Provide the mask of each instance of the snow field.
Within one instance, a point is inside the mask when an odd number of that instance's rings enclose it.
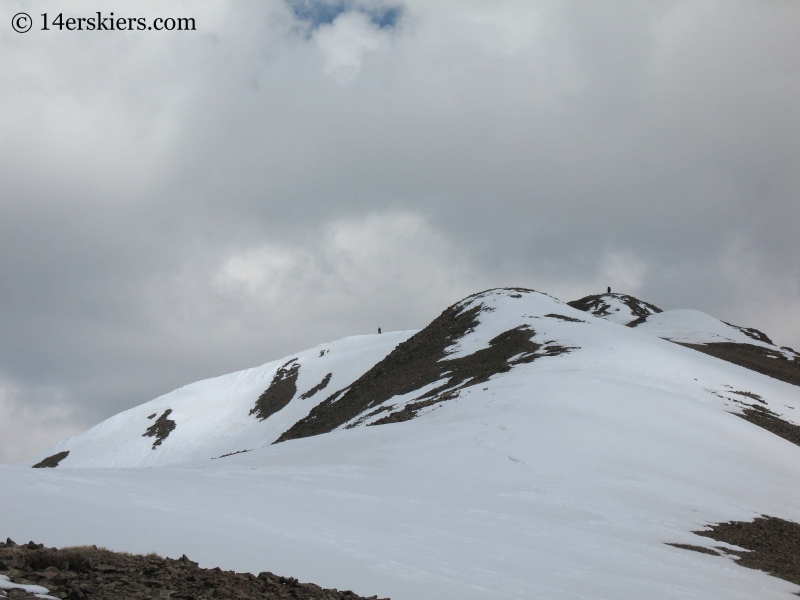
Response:
[[[203,566],[254,572],[267,570],[323,585],[402,600],[483,599],[790,599],[797,586],[718,557],[672,548],[667,542],[709,547],[726,545],[690,533],[713,521],[748,520],[764,513],[800,522],[800,464],[797,446],[730,413],[740,410],[738,390],[758,395],[785,420],[798,423],[800,395],[793,386],[660,339],[661,331],[642,331],[589,315],[542,294],[497,291],[464,302],[465,308],[481,302],[492,310],[481,313],[479,326],[462,338],[445,360],[474,353],[499,334],[517,326],[533,327],[537,344],[551,341],[575,350],[514,367],[407,422],[351,429],[268,445],[328,394],[349,384],[413,332],[350,338],[253,369],[189,386],[119,416],[51,450],[70,449],[72,454],[57,469],[0,468],[0,532],[54,546],[96,544],[119,550],[189,556]],[[284,410],[261,423],[246,414],[280,366],[297,355],[301,362],[297,396]],[[156,451],[141,433],[148,414],[171,407],[178,427]],[[309,401],[298,401],[299,394],[317,384],[327,372],[335,372],[330,386]],[[330,358],[350,352],[338,371],[326,370],[318,351],[330,347]],[[245,447],[254,451],[213,461],[209,458]],[[90,468],[98,463],[159,468]],[[558,314],[584,322],[565,321],[546,314]]]

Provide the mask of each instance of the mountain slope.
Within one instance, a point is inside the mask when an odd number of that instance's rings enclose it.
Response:
[[[348,385],[414,332],[396,332],[380,335],[356,336],[320,346],[258,367],[194,383],[119,414],[33,458],[28,464],[37,464],[54,455],[64,455],[56,462],[59,467],[129,467],[160,466],[196,460],[206,460],[268,445],[273,442],[290,426],[326,397],[326,391]],[[279,411],[268,403],[275,401],[276,390],[290,397],[279,400]]]
[[[584,298],[568,303],[572,306],[598,316],[680,344],[698,351],[795,385],[800,385],[800,354],[788,347],[779,347],[765,334],[757,329],[737,326],[722,321],[696,310],[674,310],[665,312],[650,304],[630,296],[618,294],[603,294]]]
[[[285,572],[324,585],[404,599],[701,599],[791,598],[800,588],[790,582],[741,566],[712,548],[738,551],[722,526],[717,538],[699,535],[709,524],[771,516],[767,523],[800,522],[800,447],[747,415],[753,411],[795,432],[800,418],[799,387],[668,341],[664,321],[658,333],[641,328],[662,313],[652,312],[637,328],[600,318],[531,290],[507,289],[478,293],[451,307],[421,332],[373,336],[381,346],[365,350],[363,339],[346,341],[362,359],[344,377],[336,370],[323,390],[302,400],[330,371],[322,367],[320,351],[335,344],[273,362],[248,379],[247,393],[232,400],[214,390],[235,386],[236,378],[202,386],[193,396],[199,415],[222,403],[235,426],[220,444],[203,421],[191,426],[190,409],[172,398],[64,443],[48,452],[72,450],[56,469],[0,469],[0,533],[55,545],[94,543],[121,550],[179,555],[188,550],[203,565],[249,571]],[[177,427],[153,449],[157,437],[140,437],[170,407]],[[98,461],[96,442],[116,465],[161,465],[152,469],[75,469]],[[257,400],[275,384],[262,413],[283,406],[260,422]],[[224,448],[253,450],[210,461]],[[115,447],[112,430],[126,440]]]
[[[345,390],[336,393],[312,409],[309,414],[284,433],[278,441],[326,433],[344,425],[351,427],[364,423],[374,425],[409,420],[425,407],[456,398],[466,388],[485,383],[492,377],[510,371],[514,366],[532,361],[543,356],[554,356],[570,350],[561,346],[532,341],[538,334],[531,324],[533,317],[518,316],[512,307],[508,314],[512,319],[497,332],[491,328],[492,318],[480,314],[494,312],[498,307],[531,294],[531,290],[509,289],[490,291],[474,295],[450,307],[424,329],[402,344]],[[479,339],[486,343],[470,353],[456,351],[468,338],[474,345]],[[543,305],[556,305],[551,298],[538,298],[536,293],[528,299]],[[486,342],[485,335],[490,329],[494,335]]]
[[[698,311],[684,310],[674,310],[649,317],[638,327],[644,331],[727,361],[795,385],[800,385],[800,354],[787,347],[779,347],[772,342],[767,335],[755,329],[736,326],[716,319]]]

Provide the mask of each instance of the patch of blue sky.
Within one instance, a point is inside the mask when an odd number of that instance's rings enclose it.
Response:
[[[312,30],[326,24],[332,23],[340,14],[350,11],[357,11],[367,15],[372,23],[383,29],[395,27],[402,13],[402,5],[386,5],[380,4],[368,5],[350,0],[285,0],[297,18],[308,23]]]

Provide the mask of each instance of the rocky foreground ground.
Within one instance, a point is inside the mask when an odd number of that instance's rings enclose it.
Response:
[[[296,579],[265,572],[255,575],[218,569],[203,569],[184,555],[180,559],[163,558],[155,554],[139,555],[115,552],[93,546],[57,549],[30,542],[20,546],[9,539],[0,543],[0,574],[5,575],[12,584],[35,585],[47,588],[47,595],[57,598],[73,600],[92,599],[139,599],[168,598],[178,600],[196,600],[208,598],[284,599],[311,600],[377,600],[377,595],[366,599],[350,591],[323,588],[311,583],[301,583]],[[33,594],[17,588],[4,590],[9,599],[34,598]]]

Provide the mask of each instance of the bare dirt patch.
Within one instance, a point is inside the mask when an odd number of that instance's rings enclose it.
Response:
[[[648,317],[640,317],[626,324],[626,327],[634,328],[641,324],[646,322],[647,318]]]
[[[212,458],[212,460],[214,460],[232,456],[243,453],[251,452],[253,450],[246,449],[245,450],[241,450],[221,455],[222,456]]]
[[[749,369],[788,383],[800,386],[800,355],[795,354],[794,360],[790,360],[781,352],[757,345],[728,342],[719,342],[704,344],[692,344],[675,342],[681,345]],[[786,351],[795,352],[790,349]]]
[[[278,576],[265,571],[257,575],[212,569],[203,569],[184,555],[178,559],[163,558],[155,554],[141,555],[113,552],[94,546],[75,547],[62,549],[48,548],[32,542],[19,546],[8,540],[0,543],[0,570],[15,583],[41,586],[50,590],[49,595],[68,600],[103,600],[169,598],[177,600],[198,600],[214,598],[239,598],[273,600],[286,599],[309,600],[377,600],[377,596],[366,599],[351,592],[325,589],[311,583],[301,583],[295,578]],[[33,598],[18,590],[10,590],[9,598]]]
[[[721,398],[730,400],[742,407],[741,412],[730,412],[743,419],[793,443],[800,446],[800,426],[794,424],[781,418],[781,416],[765,407],[745,402],[741,400],[720,394],[712,390],[708,390],[713,394]],[[758,402],[764,405],[768,403],[759,395],[748,391],[732,390],[728,394],[735,394]]]
[[[451,390],[431,399],[417,401],[406,404],[399,410],[394,411],[395,406],[385,407],[390,413],[390,414],[369,424],[369,426],[403,422],[410,420],[416,417],[422,409],[444,401],[454,399],[459,397],[459,390]]]
[[[254,415],[260,420],[264,420],[285,407],[293,398],[297,390],[296,383],[299,372],[300,366],[296,358],[288,361],[278,369],[269,387],[261,395],[256,402],[254,407],[249,414]]]
[[[757,394],[751,392],[745,391],[733,391],[733,390],[729,393],[735,394],[755,400],[763,404],[766,404],[762,397]]]
[[[722,321],[727,325],[738,330],[744,334],[752,339],[766,343],[771,345],[775,345],[770,338],[764,333],[754,328],[750,328],[738,326],[727,322]]]
[[[425,328],[398,346],[386,357],[352,384],[344,394],[337,392],[312,409],[308,416],[293,425],[275,443],[329,432],[365,413],[383,411],[375,408],[395,396],[408,394],[440,381],[440,385],[420,396],[399,411],[381,419],[374,424],[384,424],[408,420],[416,415],[420,409],[457,396],[454,392],[458,389],[483,383],[496,374],[509,371],[514,365],[530,362],[541,356],[552,356],[573,350],[553,344],[548,346],[531,341],[536,331],[526,326],[519,326],[497,336],[489,342],[489,347],[463,357],[445,360],[449,349],[478,325],[480,313],[489,310],[481,303],[466,309],[462,308],[465,302],[481,296],[482,292],[448,308]],[[529,290],[512,289],[516,292]]]
[[[546,314],[545,317],[555,318],[565,322],[586,323],[583,320],[571,317],[558,314],[550,313],[552,314]]]
[[[684,544],[672,543],[667,543],[667,545],[682,549],[689,550],[710,555],[719,556],[719,552],[715,551],[706,547]]]
[[[698,535],[746,549],[750,552],[744,552],[723,548],[718,549],[725,553],[736,557],[736,564],[741,566],[766,572],[774,576],[800,585],[800,524],[779,518],[763,515],[750,522],[739,521],[710,525],[708,530],[692,532]],[[686,545],[669,544],[676,547],[709,553],[710,549]]]
[[[791,423],[780,418],[780,416],[767,408],[755,405],[748,405],[744,408],[742,413],[732,413],[774,434],[787,440],[796,445],[800,446],[800,426]]]
[[[63,451],[50,456],[41,461],[33,466],[32,468],[54,468],[58,466],[60,462],[68,456],[70,452],[68,451]]]
[[[327,387],[332,377],[332,373],[328,373],[319,384],[316,385],[300,396],[300,399],[308,399],[312,397],[317,393]]]
[[[142,437],[155,437],[152,447],[153,451],[163,442],[176,427],[176,423],[167,417],[172,413],[172,409],[166,409],[164,413],[146,430]]]

